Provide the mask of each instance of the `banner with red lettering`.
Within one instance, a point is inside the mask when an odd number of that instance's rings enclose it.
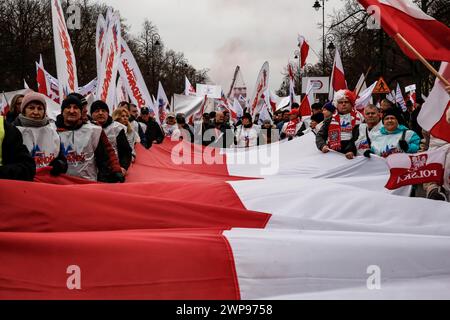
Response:
[[[100,72],[100,68],[104,50],[105,41],[105,37],[107,29],[107,27],[105,19],[102,14],[100,14],[97,21],[96,30],[96,58],[97,72],[97,76]]]
[[[390,169],[390,177],[388,182],[385,187],[390,190],[393,190],[403,186],[427,183],[434,182],[441,185],[443,184],[444,168],[446,149],[440,148],[441,149],[415,154],[398,153],[392,155],[387,158],[387,163]]]
[[[120,60],[121,50],[121,30],[120,17],[118,12],[114,12],[112,21],[109,26],[105,38],[105,48],[99,69],[97,91],[96,98],[105,102],[109,107],[111,113],[115,103],[115,97],[117,73]]]
[[[51,0],[52,19],[54,40],[56,64],[57,70],[57,76],[59,83],[59,95],[61,100],[70,93],[77,91],[78,87],[77,72],[75,56],[71,43],[70,37],[67,30],[66,24],[61,5],[59,0]]]
[[[264,104],[264,99],[261,97],[267,89],[269,84],[269,63],[265,62],[262,67],[258,76],[256,84],[255,89],[251,98],[250,101],[251,110],[250,111],[253,116],[261,110]]]
[[[132,103],[139,107],[137,108],[147,107],[153,110],[156,116],[158,114],[158,110],[155,108],[148,90],[140,70],[132,53],[127,45],[126,41],[122,40],[122,46],[120,63],[119,68],[119,72],[124,82],[124,85],[127,90],[130,97]]]

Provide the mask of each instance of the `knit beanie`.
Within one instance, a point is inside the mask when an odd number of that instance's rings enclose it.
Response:
[[[20,112],[23,113],[25,109],[26,106],[32,102],[37,102],[43,105],[46,113],[47,108],[46,99],[45,101],[45,96],[39,93],[35,92],[31,92],[31,93],[26,94],[23,99],[20,108]]]
[[[65,108],[71,107],[69,106],[71,105],[76,105],[81,111],[82,107],[81,100],[76,97],[72,95],[68,95],[63,101],[61,107],[61,112],[63,112]]]
[[[96,100],[98,101],[93,102],[90,108],[90,113],[91,115],[96,111],[100,109],[106,110],[109,114],[109,108],[107,104],[101,100]]]

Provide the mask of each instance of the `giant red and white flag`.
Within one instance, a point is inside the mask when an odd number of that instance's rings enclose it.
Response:
[[[425,130],[431,133],[435,137],[450,142],[450,125],[446,120],[446,113],[450,108],[450,95],[446,92],[444,84],[437,78],[430,94],[421,108],[418,118],[419,125]],[[441,65],[439,72],[446,79],[450,79],[450,63],[444,61]]]
[[[444,181],[444,168],[446,155],[446,151],[443,147],[439,149],[416,154],[399,153],[391,155],[387,158],[387,163],[390,169],[390,177],[386,185],[386,188],[391,190],[410,185],[418,185],[433,182],[442,185]]]
[[[397,33],[405,39],[423,56],[428,60],[441,61],[450,61],[450,28],[425,13],[411,0],[357,0],[365,7],[375,11],[377,17],[381,18],[381,26],[397,43],[405,54],[411,59],[418,59],[403,43],[396,38]]]
[[[61,5],[59,0],[51,0],[52,19],[54,40],[55,53],[57,73],[57,77],[59,82],[59,96],[62,101],[69,93],[76,92],[78,88],[77,72],[76,61],[69,34],[67,30],[66,24]]]
[[[196,91],[194,87],[191,84],[187,77],[185,75],[185,89],[184,94],[188,96],[196,96]]]
[[[303,36],[299,35],[298,38],[298,45],[300,53],[300,59],[299,57],[300,64],[300,68],[303,68],[306,64],[306,60],[308,56],[309,50],[309,45],[306,41],[306,40]]]
[[[255,88],[251,97],[250,102],[250,112],[254,117],[258,113],[264,104],[264,99],[261,98],[264,93],[268,89],[269,83],[269,63],[266,61],[263,65],[258,75],[256,83]]]
[[[105,102],[110,109],[111,114],[115,103],[117,71],[120,63],[121,51],[121,27],[120,16],[118,12],[115,12],[112,19],[105,36],[105,47],[99,70],[96,98]]]
[[[153,110],[154,113],[157,114],[157,109],[156,109],[146,85],[141,72],[132,53],[127,44],[123,39],[121,43],[122,48],[119,69],[119,73],[123,80],[124,84],[132,103],[136,105],[138,108],[147,107]]]
[[[341,58],[338,49],[336,49],[332,72],[330,81],[330,85],[329,100],[332,101],[334,96],[334,93],[338,91],[343,89],[347,89],[347,83],[346,83],[344,70]]]
[[[450,299],[450,220],[448,203],[408,197],[409,189],[402,193],[383,189],[389,173],[384,159],[358,157],[351,162],[339,153],[320,154],[315,145],[315,136],[310,133],[294,140],[241,150],[219,150],[168,141],[153,146],[149,151],[138,145],[136,161],[128,172],[126,183],[119,185],[98,184],[64,175],[52,178],[47,167],[38,172],[35,183],[0,180],[0,207],[5,208],[0,226],[0,255],[6,263],[0,263],[0,299],[223,299],[446,299]],[[376,284],[366,280],[374,262],[382,269],[382,290],[376,290]],[[342,194],[351,194],[352,209],[342,203]],[[60,214],[61,204],[73,202],[73,194],[77,195],[77,206],[64,205],[64,215]],[[190,181],[188,189],[182,181]],[[377,203],[377,210],[373,210],[373,203]],[[262,168],[273,169],[263,173]],[[25,192],[28,200],[22,201]],[[322,201],[326,192],[327,202]]]

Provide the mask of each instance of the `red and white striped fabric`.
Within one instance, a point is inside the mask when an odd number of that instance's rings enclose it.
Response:
[[[450,298],[450,220],[448,203],[406,197],[409,188],[390,192],[383,187],[389,175],[385,159],[358,157],[351,161],[337,153],[321,154],[314,145],[314,135],[310,133],[298,139],[244,150],[218,150],[168,141],[149,150],[137,147],[138,158],[129,171],[126,184],[118,185],[93,184],[70,177],[51,178],[46,168],[36,176],[39,183],[0,181],[0,207],[4,208],[0,233],[0,299],[304,299],[316,298],[389,299]],[[367,286],[370,269],[375,265],[381,269],[381,290],[372,290]],[[72,274],[66,272],[69,266],[79,266],[81,289],[68,290],[67,283]]]
[[[425,13],[411,0],[359,0],[359,3],[372,10],[379,10],[378,16],[381,20],[381,26],[397,43],[405,54],[412,59],[418,59],[403,43],[396,38],[396,34],[400,34],[404,38],[420,53],[427,59],[437,61],[450,61],[450,28]]]
[[[429,96],[426,100],[422,107],[418,117],[418,122],[423,129],[431,133],[435,137],[450,142],[450,125],[446,120],[446,113],[450,108],[450,98],[448,93],[446,92],[444,84],[438,79],[436,79],[435,84]],[[445,79],[450,79],[450,64],[447,62],[443,62],[439,71]]]
[[[336,49],[335,57],[330,81],[330,85],[329,100],[332,101],[335,93],[336,92],[340,90],[347,89],[347,83],[346,83],[344,70],[341,58],[338,49]]]

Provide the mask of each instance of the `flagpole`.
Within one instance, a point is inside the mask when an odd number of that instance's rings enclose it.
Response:
[[[398,40],[402,42],[411,52],[415,54],[418,59],[424,64],[426,68],[438,78],[446,85],[444,86],[450,86],[450,82],[447,80],[441,75],[439,73],[419,52],[404,38],[398,33],[395,36]]]
[[[361,92],[361,90],[364,85],[364,82],[365,84],[368,76],[368,75],[372,68],[372,66],[369,66],[369,67],[366,73],[365,74],[363,84],[362,82],[356,93],[356,97],[358,97],[360,92]]]

